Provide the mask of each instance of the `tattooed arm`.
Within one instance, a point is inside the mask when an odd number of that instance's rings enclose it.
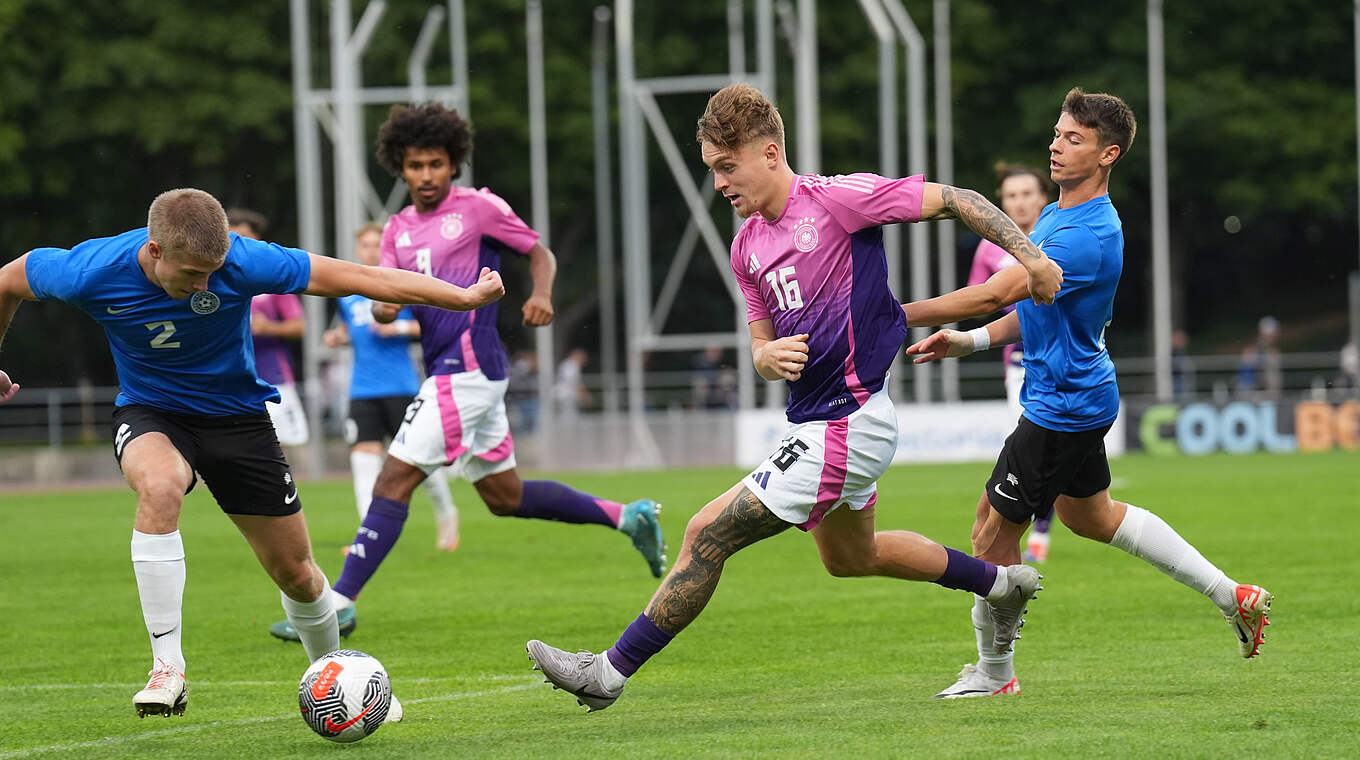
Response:
[[[725,561],[740,549],[782,532],[792,525],[773,514],[745,487],[739,484],[695,514],[687,527],[685,540],[674,566],[650,601],[645,613],[652,623],[671,635],[676,635],[697,617],[711,598],[719,581]]]
[[[923,186],[921,220],[958,219],[979,235],[1011,253],[1028,272],[1029,291],[1036,303],[1052,303],[1062,283],[1062,269],[1048,258],[1002,211],[980,194],[972,190],[927,182]]]

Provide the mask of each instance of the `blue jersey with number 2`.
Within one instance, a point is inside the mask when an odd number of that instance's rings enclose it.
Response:
[[[63,301],[85,311],[105,329],[122,389],[115,402],[119,406],[139,404],[179,413],[213,416],[264,413],[266,401],[279,399],[277,391],[256,376],[250,328],[250,298],[259,293],[291,293],[305,290],[310,278],[310,262],[307,252],[230,234],[230,246],[224,265],[209,277],[208,290],[178,301],[149,280],[138,264],[137,252],[148,239],[147,229],[141,228],[112,237],[89,240],[70,249],[40,248],[30,252],[25,266],[29,285],[39,299]]]

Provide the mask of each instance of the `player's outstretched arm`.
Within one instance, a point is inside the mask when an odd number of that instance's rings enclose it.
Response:
[[[0,341],[1,343],[22,300],[37,300],[28,282],[26,270],[27,253],[0,268]],[[20,390],[20,385],[12,381],[8,374],[0,369],[0,403],[6,402]]]
[[[1013,312],[980,328],[966,332],[948,329],[939,331],[907,348],[906,354],[914,357],[914,364],[922,364],[945,358],[961,357],[992,346],[1012,343],[1020,339],[1019,315]]]
[[[335,297],[358,294],[379,302],[394,304],[419,304],[460,311],[472,310],[500,299],[506,293],[499,274],[483,266],[477,283],[465,289],[431,276],[393,268],[364,266],[354,263],[311,254],[311,276],[305,292],[312,295]]]
[[[557,268],[555,255],[547,248],[540,243],[536,243],[527,253],[533,289],[522,308],[522,324],[526,326],[544,326],[551,322],[555,313],[551,298]]]
[[[790,381],[798,381],[808,358],[808,334],[802,334],[780,338],[776,337],[772,321],[767,318],[750,323],[751,347],[754,367],[762,378],[772,381],[783,379]]]
[[[1015,224],[1007,215],[976,191],[936,183],[924,182],[921,215],[922,220],[939,219],[958,219],[979,235],[1005,249],[1015,257],[1028,273],[1029,292],[1036,303],[1052,303],[1061,285],[1062,271],[1058,264],[1049,259]]]
[[[969,318],[985,316],[1024,299],[1028,294],[1027,273],[1020,267],[1011,266],[995,273],[983,283],[958,289],[945,295],[930,299],[901,304],[909,325],[914,327],[927,326],[936,326]]]

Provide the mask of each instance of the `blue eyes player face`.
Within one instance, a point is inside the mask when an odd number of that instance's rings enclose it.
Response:
[[[191,257],[167,253],[154,241],[148,241],[146,245],[151,261],[147,276],[173,299],[182,300],[191,296],[196,292],[207,290],[209,277],[221,267],[224,262],[212,265]]]

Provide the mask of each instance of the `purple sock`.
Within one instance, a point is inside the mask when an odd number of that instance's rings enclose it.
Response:
[[[541,519],[580,524],[598,524],[613,528],[618,527],[623,505],[591,496],[554,481],[538,480],[524,481],[521,503],[514,516],[522,518]]]
[[[674,636],[656,626],[644,613],[629,625],[614,645],[606,653],[611,663],[624,677],[630,677],[652,656],[668,645]]]
[[[970,591],[981,596],[986,596],[990,593],[997,574],[997,567],[991,563],[975,558],[951,548],[945,547],[948,557],[947,567],[941,577],[934,582],[947,588]]]
[[[358,594],[376,571],[399,537],[408,514],[408,505],[394,500],[374,497],[346,558],[341,576],[333,586],[335,591],[352,599],[357,599]]]
[[[1034,532],[1043,533],[1049,533],[1053,514],[1053,507],[1050,507],[1042,516],[1036,517],[1032,528]]]

